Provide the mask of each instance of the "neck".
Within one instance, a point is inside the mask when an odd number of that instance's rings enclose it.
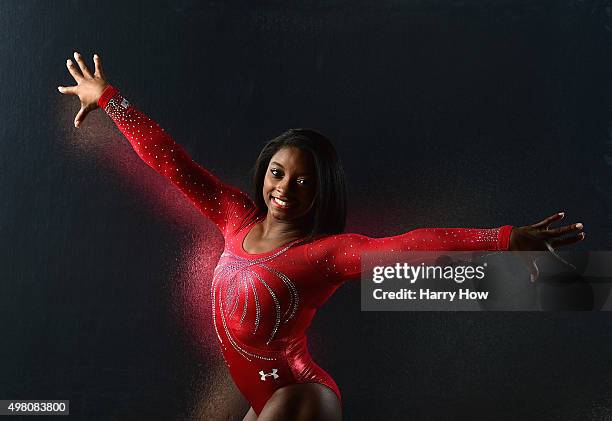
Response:
[[[261,225],[261,237],[265,240],[288,239],[297,239],[306,235],[307,231],[304,226],[294,221],[284,221],[273,218],[269,213],[262,222]]]

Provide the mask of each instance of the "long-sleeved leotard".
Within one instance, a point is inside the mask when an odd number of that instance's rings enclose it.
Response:
[[[221,231],[225,240],[225,247],[214,273],[211,291],[214,325],[226,363],[236,384],[258,414],[275,391],[284,386],[297,383],[318,383],[327,386],[341,399],[338,387],[332,378],[311,359],[307,347],[306,332],[317,310],[345,280],[360,277],[361,253],[374,251],[445,250],[506,250],[512,226],[489,229],[436,228],[415,230],[393,237],[377,239],[355,234],[342,234],[316,237],[312,241],[298,240],[265,253],[251,254],[243,249],[244,238],[254,225],[266,217],[243,192],[224,183],[193,161],[181,147],[157,124],[130,104],[110,85],[97,102],[110,116],[138,154],[149,166],[176,185]]]

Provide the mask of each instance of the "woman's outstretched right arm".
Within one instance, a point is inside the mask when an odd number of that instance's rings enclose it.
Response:
[[[227,228],[236,227],[245,215],[253,210],[254,206],[251,200],[238,189],[223,183],[215,176],[192,160],[182,147],[175,142],[158,124],[132,105],[121,95],[117,89],[106,82],[102,69],[100,58],[96,55],[94,59],[96,72],[92,76],[79,54],[75,53],[75,58],[79,66],[80,72],[69,59],[67,63],[70,72],[77,82],[78,86],[57,88],[63,93],[78,95],[81,100],[81,108],[75,120],[75,127],[79,126],[89,112],[98,107],[104,109],[127,139],[139,157],[158,173],[168,179],[184,193],[224,234]]]

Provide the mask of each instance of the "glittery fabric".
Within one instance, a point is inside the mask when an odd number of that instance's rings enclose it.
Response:
[[[265,218],[243,192],[224,183],[192,160],[188,155],[160,126],[133,107],[114,87],[108,86],[98,103],[114,121],[139,156],[152,168],[179,188],[199,210],[219,228],[225,238],[225,247],[214,273],[211,291],[213,321],[226,363],[236,384],[258,415],[272,394],[281,387],[297,383],[318,383],[327,386],[341,399],[338,387],[330,375],[313,362],[308,350],[306,333],[317,310],[345,280],[360,278],[360,257],[363,252],[425,250],[507,250],[511,226],[491,229],[434,228],[416,230],[394,237],[376,239],[356,234],[342,234],[317,237],[312,241],[298,240],[265,253],[251,254],[243,249],[244,238],[255,224]]]

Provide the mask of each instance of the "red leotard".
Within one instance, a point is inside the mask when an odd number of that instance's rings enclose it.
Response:
[[[183,149],[158,125],[124,99],[114,87],[109,86],[98,101],[126,137],[136,152],[148,165],[175,185],[219,228],[225,238],[225,247],[215,271],[211,290],[214,324],[226,363],[236,384],[258,414],[275,391],[284,386],[297,383],[318,383],[327,386],[341,399],[338,387],[332,378],[312,360],[307,348],[306,332],[317,310],[346,279],[360,278],[360,256],[363,252],[389,250],[507,250],[511,225],[493,229],[419,229],[394,237],[377,239],[355,234],[320,236],[309,242],[298,240],[266,253],[250,254],[243,249],[243,240],[253,226],[264,218],[246,194],[222,182],[191,159]]]

